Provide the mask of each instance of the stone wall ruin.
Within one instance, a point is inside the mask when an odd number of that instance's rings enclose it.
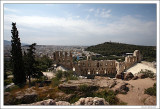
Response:
[[[141,55],[139,50],[135,50],[133,54],[125,57],[125,61],[123,62],[119,62],[115,60],[93,60],[89,59],[85,60],[81,60],[76,63],[73,62],[72,52],[66,52],[58,51],[54,52],[54,62],[59,65],[61,65],[70,70],[74,70],[79,75],[87,76],[88,75],[117,75],[115,74],[123,72],[127,69],[134,65],[135,63],[140,62],[141,62],[142,58],[142,55]]]

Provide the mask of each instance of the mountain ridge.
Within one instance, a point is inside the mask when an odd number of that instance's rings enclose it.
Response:
[[[11,45],[11,41],[5,40],[4,39],[4,43],[5,47],[6,45],[10,46]],[[26,43],[21,43],[22,46],[26,45],[30,45]]]

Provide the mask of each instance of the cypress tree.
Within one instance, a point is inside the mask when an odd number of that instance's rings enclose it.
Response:
[[[12,34],[11,39],[12,37],[11,44],[12,47],[11,52],[11,60],[13,71],[13,82],[17,85],[21,85],[25,83],[26,83],[26,75],[24,71],[24,65],[22,57],[22,53],[21,44],[18,31],[16,27],[16,23],[12,23],[12,28],[11,32]]]

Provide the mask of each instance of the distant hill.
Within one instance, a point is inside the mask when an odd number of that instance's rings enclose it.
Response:
[[[4,45],[11,45],[11,41],[4,40]]]
[[[11,41],[4,40],[4,45],[11,45]],[[21,44],[22,46],[27,45],[28,45],[30,44],[22,43]]]
[[[127,53],[133,53],[135,49],[136,50],[140,50],[140,52],[141,52],[143,56],[143,60],[150,61],[156,61],[156,47],[154,46],[146,46],[134,45],[121,43],[111,42],[106,42],[101,44],[100,44],[88,47],[87,49],[86,47],[86,51],[89,51],[101,54],[101,55],[106,56],[114,55],[121,56]]]

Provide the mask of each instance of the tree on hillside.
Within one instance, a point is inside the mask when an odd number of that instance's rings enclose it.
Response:
[[[31,79],[32,77],[37,78],[39,78],[44,75],[42,74],[41,70],[37,67],[39,66],[37,61],[35,59],[35,53],[36,47],[35,49],[36,43],[34,43],[28,47],[30,48],[26,50],[28,51],[26,52],[28,53],[24,52],[24,58],[23,56],[25,65],[25,70],[27,77],[28,81],[29,79],[29,83],[31,86]]]
[[[26,83],[26,76],[24,70],[24,65],[22,57],[22,53],[21,44],[18,31],[16,27],[16,23],[12,23],[12,28],[11,32],[12,34],[11,39],[12,37],[11,44],[12,48],[11,51],[11,62],[13,70],[13,77],[14,75],[13,81],[16,85],[20,85],[24,83]]]
[[[27,53],[24,52],[25,67],[25,71],[28,79],[29,81],[29,85],[31,82],[31,76],[36,72],[35,63],[36,63],[35,58],[35,53],[36,47],[35,49],[36,43],[34,43],[28,47],[30,48],[28,50],[27,48]]]

